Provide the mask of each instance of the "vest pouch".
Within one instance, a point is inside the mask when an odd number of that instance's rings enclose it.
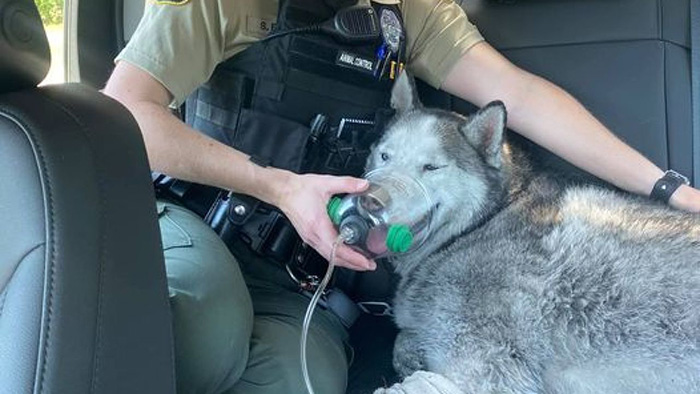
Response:
[[[205,218],[205,222],[211,226],[228,245],[243,244],[260,255],[285,265],[294,254],[294,249],[300,246],[300,239],[290,222],[282,213],[270,206],[248,196],[222,191]],[[254,157],[256,162],[299,173],[302,167],[310,134],[310,128],[300,123],[271,114],[242,107],[235,130],[231,135],[231,146]]]
[[[229,146],[233,146],[236,130],[241,108],[250,107],[250,98],[254,84],[254,80],[241,73],[236,73],[218,69],[210,80],[192,93],[187,99],[185,106],[185,120],[188,125],[206,135]]]
[[[273,167],[289,170],[295,172],[300,172],[310,134],[310,127],[275,115],[242,108],[233,141],[233,146],[237,149],[267,163]],[[266,131],[262,134],[260,130]]]

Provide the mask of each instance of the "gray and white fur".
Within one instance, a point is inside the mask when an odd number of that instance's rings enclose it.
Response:
[[[421,369],[443,375],[465,393],[700,393],[700,216],[676,211],[643,198],[591,186],[571,186],[548,173],[533,171],[523,151],[504,140],[507,113],[503,103],[493,102],[467,118],[451,112],[425,108],[418,101],[412,79],[404,73],[399,77],[392,93],[392,105],[398,113],[372,152],[366,169],[385,168],[415,177],[424,184],[434,203],[433,234],[418,251],[391,261],[400,278],[395,299],[395,320],[400,330],[394,349],[394,367],[404,378]]]

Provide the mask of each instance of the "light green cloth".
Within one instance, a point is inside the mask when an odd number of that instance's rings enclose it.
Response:
[[[245,282],[239,265],[219,237],[195,214],[175,204],[157,202],[173,316],[178,393],[228,393],[245,394],[306,393],[299,358],[299,342],[303,317],[309,300],[286,285],[283,271],[250,255]],[[312,321],[308,347],[309,369],[316,393],[341,394],[346,390],[348,361],[346,349],[347,333],[336,317],[323,310],[317,310]],[[255,277],[259,267],[265,274]],[[264,270],[282,274],[273,275]]]

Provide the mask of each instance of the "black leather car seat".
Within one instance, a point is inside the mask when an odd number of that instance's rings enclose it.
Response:
[[[49,47],[33,0],[0,0],[0,393],[174,393],[172,334],[164,266],[148,164],[142,139],[136,123],[124,107],[93,89],[77,84],[35,87],[46,74],[49,63]]]
[[[693,174],[692,128],[690,80],[690,9],[688,0],[608,0],[604,1],[572,0],[457,0],[467,11],[470,18],[478,27],[489,43],[520,67],[551,80],[571,93],[616,134],[663,169],[672,168],[692,178]],[[542,149],[537,149],[538,155],[569,171],[577,171],[571,166],[563,164]],[[458,102],[456,110],[467,112],[473,110]]]

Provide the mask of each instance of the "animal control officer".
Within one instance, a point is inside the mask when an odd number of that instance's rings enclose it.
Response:
[[[300,175],[286,169],[263,164],[217,139],[197,132],[170,111],[210,78],[219,64],[245,56],[277,21],[278,5],[276,0],[173,0],[152,1],[129,44],[116,59],[116,66],[104,91],[128,107],[141,127],[152,169],[179,178],[247,194],[279,208],[289,219],[303,240],[328,259],[335,234],[324,209],[331,195],[361,191],[368,185],[356,178],[312,174]],[[194,214],[176,204],[159,202],[158,207],[174,322],[177,382],[179,392],[216,393],[301,393],[305,391],[299,370],[298,342],[307,299],[275,279],[276,275],[246,274],[245,283],[237,262],[217,235]],[[614,136],[572,97],[550,82],[517,68],[487,44],[459,6],[451,0],[382,0],[372,4],[396,7],[402,20],[405,37],[403,58],[409,71],[427,83],[480,106],[495,99],[504,101],[509,111],[508,126],[574,164],[630,192],[647,195],[664,172]],[[344,393],[346,385],[348,360],[345,345],[347,333],[334,316],[326,311],[318,311],[311,332],[309,359],[314,386],[319,393]],[[683,184],[670,198],[671,206],[700,212],[700,192]],[[338,252],[339,265],[356,270],[374,270],[375,264],[342,245]]]

